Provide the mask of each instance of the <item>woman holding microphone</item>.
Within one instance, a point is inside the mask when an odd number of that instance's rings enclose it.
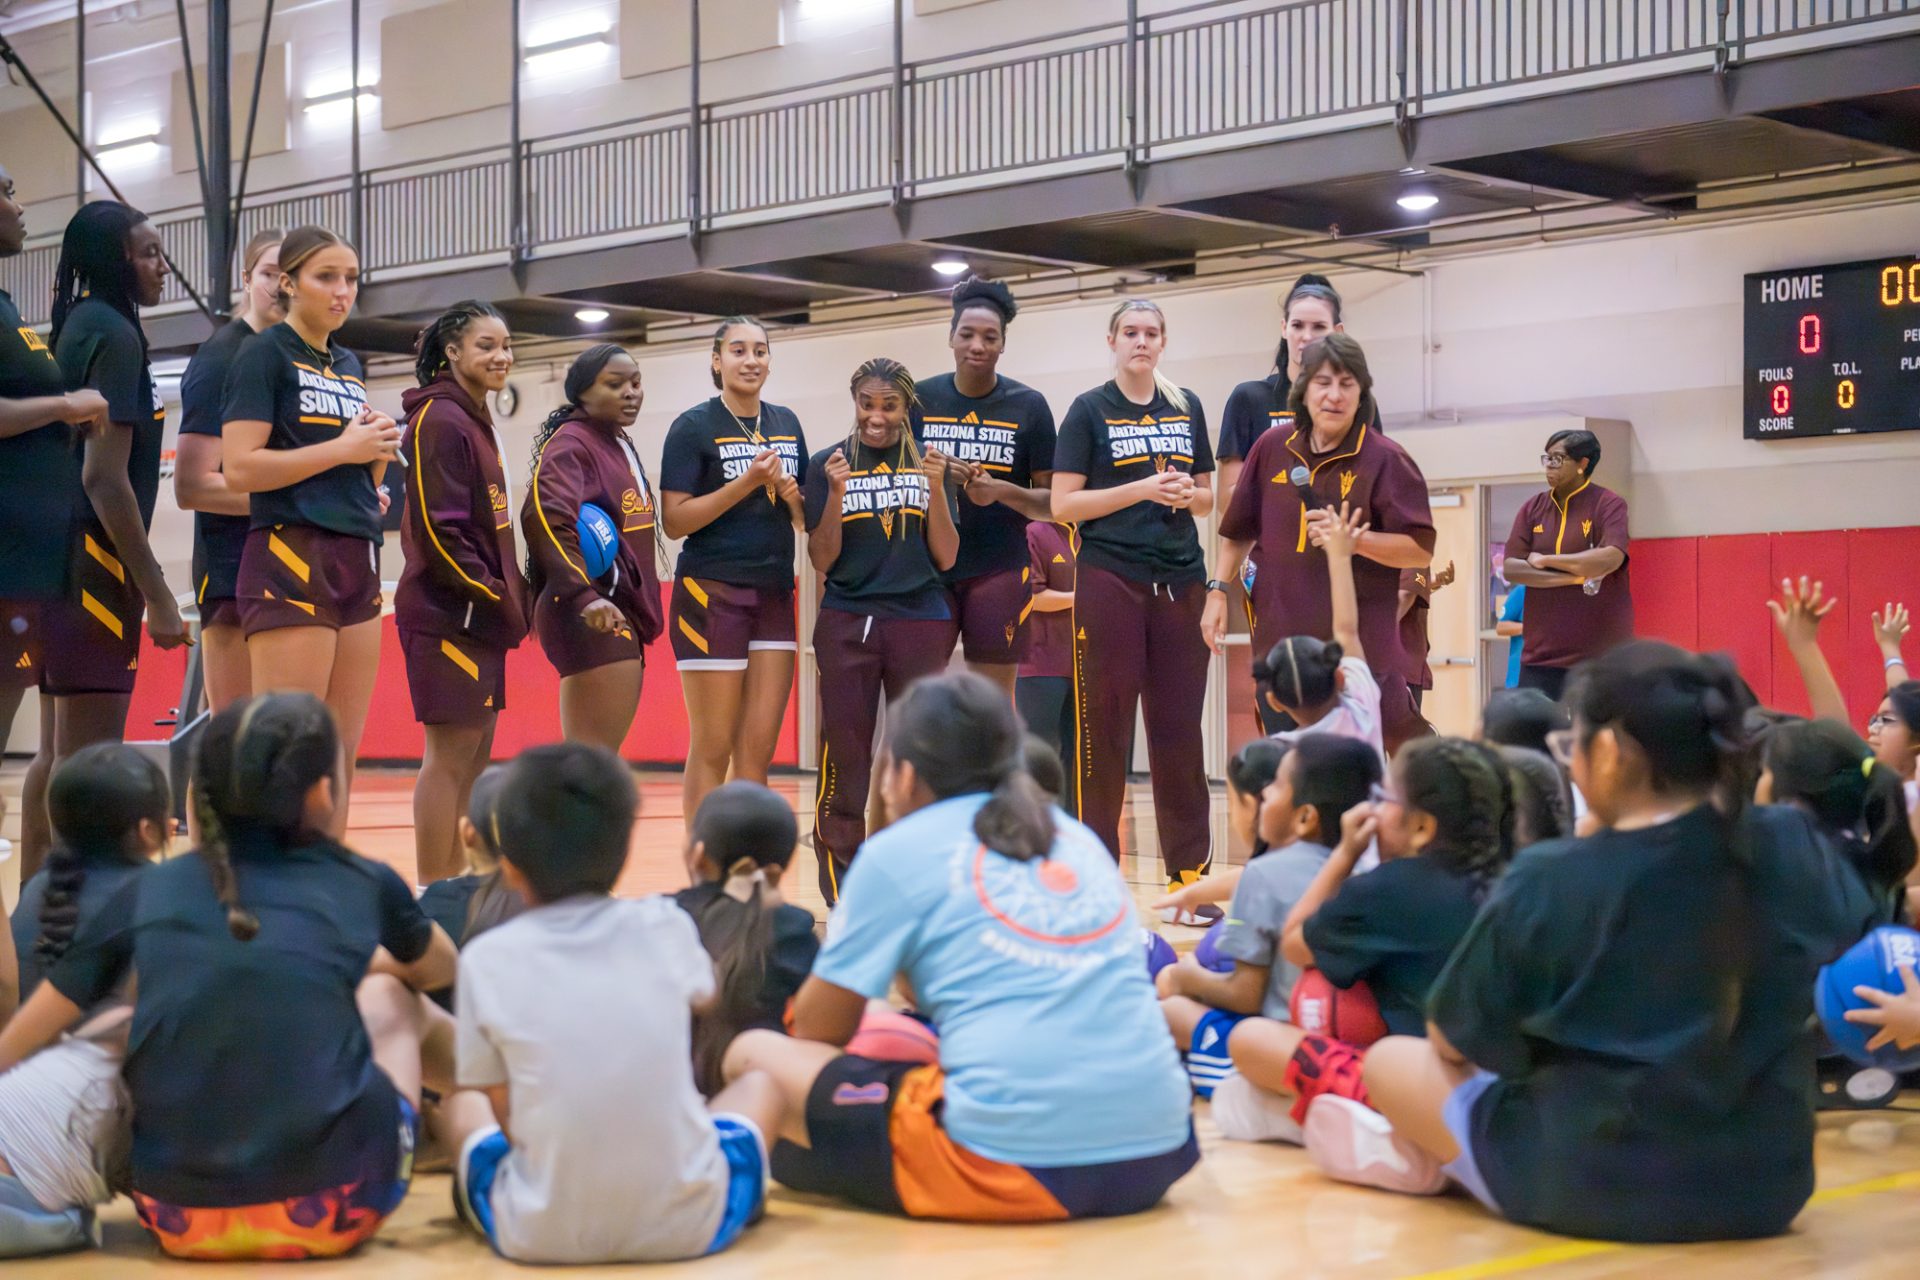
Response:
[[[1221,545],[1201,624],[1205,644],[1218,653],[1226,622],[1226,583],[1236,577],[1248,555],[1257,551],[1260,569],[1254,584],[1255,656],[1263,659],[1280,640],[1296,633],[1331,639],[1331,600],[1326,562],[1315,533],[1344,502],[1371,527],[1360,539],[1353,565],[1362,643],[1382,696],[1382,728],[1387,751],[1428,730],[1409,691],[1398,633],[1400,570],[1430,565],[1435,538],[1425,479],[1407,452],[1367,425],[1375,411],[1371,376],[1360,344],[1339,332],[1311,344],[1302,355],[1301,372],[1289,395],[1296,421],[1290,430],[1269,431],[1252,445],[1240,485],[1221,520]]]

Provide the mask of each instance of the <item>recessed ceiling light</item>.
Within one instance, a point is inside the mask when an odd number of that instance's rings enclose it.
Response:
[[[1402,209],[1412,212],[1423,212],[1434,208],[1439,202],[1439,198],[1431,193],[1414,192],[1399,197],[1396,202]]]
[[[968,263],[963,260],[950,258],[938,260],[932,263],[932,269],[940,275],[950,277],[961,275],[968,270]]]
[[[576,320],[586,325],[596,325],[604,322],[609,318],[610,314],[608,310],[596,307],[578,309],[575,314]]]

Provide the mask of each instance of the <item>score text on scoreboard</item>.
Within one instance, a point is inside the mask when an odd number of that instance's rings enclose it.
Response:
[[[1745,276],[1743,434],[1750,439],[1796,438],[1898,430],[1920,430],[1920,258],[1910,256],[1753,274]]]

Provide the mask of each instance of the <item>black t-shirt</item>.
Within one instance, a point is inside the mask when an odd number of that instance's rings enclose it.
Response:
[[[784,471],[804,484],[809,466],[802,426],[790,409],[763,402],[758,421],[738,419],[717,396],[681,414],[670,426],[661,457],[660,488],[699,497],[714,492],[746,472],[754,457],[769,447],[780,454]],[[760,587],[791,586],[794,576],[794,530],[787,504],[761,490],[749,495],[684,540],[676,571],[680,576],[711,579],[736,585]]]
[[[23,886],[11,920],[11,930],[19,963],[19,996],[24,1000],[46,975],[36,951],[49,874],[44,867]],[[115,860],[89,863],[76,902],[75,940],[81,936],[100,910],[127,882],[150,868],[152,864]]]
[[[56,418],[41,427],[0,440],[0,599],[56,599],[64,589],[71,516],[82,489],[80,459],[71,430]],[[23,320],[10,295],[0,289],[0,399],[19,400],[62,396],[69,388],[54,355],[40,334]]]
[[[1157,389],[1150,405],[1135,405],[1111,381],[1076,398],[1062,424],[1055,454],[1055,471],[1083,475],[1088,491],[1113,488],[1170,468],[1202,476],[1215,470],[1203,409],[1193,391],[1183,389],[1188,408],[1177,410]],[[1081,545],[1079,564],[1103,569],[1140,582],[1183,584],[1205,580],[1206,566],[1193,515],[1143,500],[1106,516],[1077,524]]]
[[[1415,856],[1384,861],[1370,873],[1350,876],[1304,925],[1304,939],[1314,955],[1314,964],[1336,987],[1347,988],[1364,980],[1374,996],[1392,1034],[1425,1035],[1426,1001],[1432,986],[1477,913],[1473,881],[1448,871],[1432,858]]]
[[[842,542],[839,555],[828,572],[820,607],[885,618],[946,619],[952,615],[949,598],[925,539],[930,486],[902,447],[877,451],[857,441],[840,442],[817,452],[810,461],[804,496],[807,530],[816,528],[825,514],[828,497],[827,462],[836,450],[846,450],[851,472],[841,506]],[[945,495],[952,511],[951,491]]]
[[[121,887],[47,977],[57,991],[88,1008],[137,969],[138,993],[124,1071],[135,1109],[131,1183],[144,1194],[178,1205],[214,1207],[248,1205],[306,1195],[356,1179],[367,1147],[391,1139],[398,1117],[393,1087],[375,1065],[354,994],[378,945],[406,964],[425,953],[433,928],[395,872],[324,841],[291,849],[243,844],[232,855],[239,902],[259,919],[259,934],[249,943],[233,939],[204,862],[197,853],[174,859]]]
[[[221,437],[228,375],[242,346],[256,333],[244,319],[234,319],[203,343],[189,362],[180,385],[181,411],[180,433]],[[238,568],[250,522],[249,517],[196,511],[192,576],[196,599],[203,601],[233,598],[236,594]]]
[[[814,918],[808,911],[787,902],[774,908],[771,946],[766,961],[762,986],[750,1012],[737,1023],[736,1032],[751,1029],[783,1030],[786,1007],[809,975],[819,948]],[[697,884],[674,894],[674,901],[697,922],[706,908],[723,893],[723,884],[709,881]]]
[[[1000,376],[989,395],[977,399],[958,392],[952,374],[940,374],[916,385],[919,404],[912,417],[913,429],[922,446],[936,448],[954,458],[982,466],[991,477],[1031,489],[1035,472],[1051,471],[1057,432],[1050,408],[1041,394],[1014,380]],[[1029,554],[1025,538],[1026,517],[1003,503],[980,506],[962,497],[958,504],[959,551],[954,566],[944,575],[951,582],[1028,567]]]
[[[261,332],[256,341],[246,342],[233,362],[227,380],[223,423],[245,420],[270,422],[269,448],[290,449],[325,443],[335,438],[362,410],[367,399],[361,363],[355,355],[330,339],[328,358],[324,360],[284,321]],[[251,494],[251,528],[260,529],[286,524],[309,526],[378,543],[383,538],[379,502],[370,467],[362,464],[342,464],[281,489]]]
[[[156,504],[165,420],[164,407],[152,380],[145,341],[137,326],[105,301],[90,297],[81,299],[69,313],[57,339],[54,354],[71,388],[91,388],[106,398],[111,424],[134,431],[127,471],[144,526],[150,526]],[[72,508],[76,527],[103,530],[83,490],[79,490]]]
[[[1814,1067],[1812,992],[1818,969],[1863,935],[1878,917],[1878,904],[1804,813],[1776,806],[1751,810],[1740,835],[1708,805],[1656,826],[1538,844],[1517,855],[1435,985],[1428,1008],[1433,1021],[1466,1058],[1499,1077],[1474,1104],[1469,1127],[1477,1166],[1507,1218],[1569,1235],[1639,1241],[1726,1239],[1783,1232],[1813,1191]]]

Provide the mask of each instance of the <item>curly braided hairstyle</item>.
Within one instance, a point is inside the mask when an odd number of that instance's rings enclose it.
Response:
[[[264,694],[231,705],[211,720],[194,758],[191,794],[200,830],[200,852],[234,938],[249,942],[258,932],[259,920],[241,904],[231,856],[235,842],[283,846],[304,836],[305,798],[316,782],[335,776],[341,743],[326,704],[309,693]]]
[[[418,385],[424,387],[451,367],[447,349],[458,345],[473,322],[482,318],[491,318],[506,323],[505,318],[497,308],[483,301],[468,300],[455,304],[433,321],[417,335],[415,346],[415,374]]]
[[[1421,854],[1436,859],[1448,870],[1471,879],[1482,894],[1499,875],[1515,852],[1512,787],[1505,763],[1492,748],[1462,739],[1433,736],[1406,745],[1394,763],[1405,805],[1433,816],[1437,829],[1434,839]]]
[[[873,381],[884,382],[901,394],[909,412],[919,404],[915,379],[901,362],[885,357],[875,357],[864,362],[854,371],[849,384],[850,394],[857,400],[859,389],[863,384]],[[902,426],[898,470],[919,469],[922,459],[920,448],[909,423]],[[845,441],[844,452],[850,464],[855,462],[860,439],[857,420]]]

